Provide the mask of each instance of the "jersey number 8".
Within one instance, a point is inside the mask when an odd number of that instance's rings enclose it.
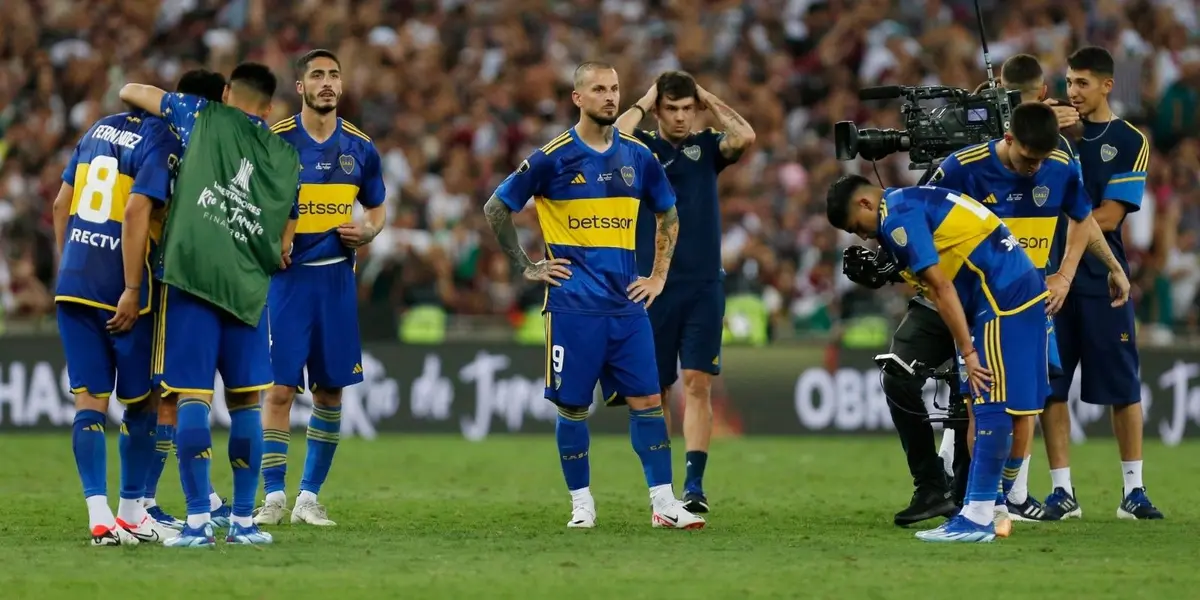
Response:
[[[114,195],[119,176],[118,162],[116,158],[109,156],[96,156],[90,162],[84,187],[81,191],[76,213],[79,217],[88,222],[100,224],[108,222],[112,213],[114,201]]]

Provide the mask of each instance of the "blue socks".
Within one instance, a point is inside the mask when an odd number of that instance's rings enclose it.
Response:
[[[997,501],[997,505],[1005,503],[1009,493],[1012,489],[1024,461],[1024,457],[1016,458],[1010,458],[1005,459],[1003,467],[1000,496]]]
[[[175,430],[175,425],[157,425],[154,439],[154,455],[147,470],[147,475],[145,486],[144,498],[149,499],[156,498],[157,487],[170,454],[174,448]]]
[[[645,410],[630,410],[630,436],[632,445],[642,463],[647,484],[650,488],[672,484],[672,471],[670,441],[662,407],[656,406]]]
[[[307,452],[303,477],[299,489],[317,495],[326,479],[340,438],[341,404],[331,407],[314,405],[307,431]]]
[[[144,497],[148,472],[155,459],[155,440],[157,413],[139,409],[144,408],[135,404],[126,407],[120,432],[119,445],[121,476],[121,487],[120,498],[127,500],[138,500]]]
[[[211,508],[209,499],[212,447],[212,438],[209,420],[210,409],[207,403],[193,398],[181,398],[178,404],[178,412],[176,438],[177,453],[179,457],[179,469],[187,506],[187,515],[201,515],[210,513]]]
[[[286,430],[267,429],[263,431],[262,475],[264,483],[264,489],[267,494],[275,492],[285,493],[288,448],[290,439],[290,432]]]
[[[233,470],[233,488],[232,515],[236,517],[250,517],[253,510],[260,470],[263,462],[264,444],[260,405],[253,405],[230,409],[230,438],[228,444],[229,459]]]
[[[685,455],[686,459],[686,472],[684,489],[685,493],[690,493],[703,494],[703,485],[702,481],[708,457],[708,453],[703,451],[687,451]]]
[[[1012,440],[1012,419],[1007,413],[990,411],[975,415],[976,432],[974,449],[970,466],[970,472],[965,500],[968,506],[964,508],[963,515],[980,525],[990,524],[992,519],[991,510],[997,500],[997,496],[1002,484],[1002,473],[1011,448]]]
[[[72,431],[72,447],[85,498],[107,495],[106,448],[105,427],[106,417],[103,412],[92,410],[82,410],[75,413]]]
[[[587,423],[588,411],[587,407],[559,407],[555,430],[562,470],[569,491],[590,487],[590,469],[589,458],[590,436]]]

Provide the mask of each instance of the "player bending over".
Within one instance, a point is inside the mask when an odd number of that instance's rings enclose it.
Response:
[[[919,539],[938,542],[991,542],[996,536],[992,510],[1001,481],[1001,471],[1011,448],[1013,420],[1008,411],[1018,414],[1038,406],[1038,391],[1047,385],[1046,333],[1043,300],[1048,296],[1044,280],[1015,237],[998,217],[977,201],[945,188],[927,186],[884,190],[858,175],[845,175],[829,187],[826,215],[833,226],[866,239],[875,239],[895,257],[899,265],[920,279],[955,339],[972,391],[976,446],[972,459],[964,510],[938,528],[917,533]]]
[[[677,379],[677,365],[682,372],[685,401],[683,428],[686,445],[686,475],[683,495],[689,511],[706,514],[710,507],[702,485],[712,431],[711,379],[719,373],[725,302],[720,249],[722,232],[716,180],[722,170],[735,162],[756,138],[753,129],[740,115],[702,87],[687,73],[672,71],[661,74],[646,94],[616,121],[617,130],[629,132],[649,147],[663,165],[676,196],[681,228],[678,251],[672,261],[662,295],[648,309],[654,332],[658,373],[662,389],[664,413],[669,425],[668,391]],[[645,204],[639,216],[637,243],[639,275],[652,275],[655,257],[654,248],[655,226]],[[697,114],[708,108],[725,131],[692,131]],[[653,113],[659,125],[653,132],[635,127],[645,115]]]
[[[162,395],[159,378],[153,378],[151,392],[153,398],[159,398],[157,428],[154,438],[155,454],[147,474],[143,503],[149,515],[160,524],[180,531],[186,523],[165,512],[157,503],[156,497],[158,485],[168,457],[175,447],[174,442],[177,419],[176,414],[176,397],[171,394]],[[203,69],[195,69],[182,75],[176,87],[176,92],[201,97],[214,102],[220,102],[226,83],[224,75]],[[231,509],[210,486],[210,503],[213,522],[217,527],[228,527]],[[153,293],[160,298],[162,293],[161,282],[162,276],[161,263],[152,259],[151,266]],[[162,313],[160,304],[153,307],[153,316],[155,325],[153,362],[157,363],[159,345],[158,330]],[[163,215],[157,215],[160,228]]]
[[[150,517],[142,504],[148,471],[155,456],[156,396],[151,395],[152,318],[146,318],[154,302],[147,260],[151,241],[158,238],[162,223],[152,218],[152,212],[168,200],[173,175],[182,151],[179,139],[160,118],[139,110],[102,117],[82,136],[62,176],[63,183],[53,205],[54,228],[61,257],[56,290],[57,317],[76,409],[72,432],[72,446],[87,505],[93,547],[166,541],[177,534]],[[115,518],[107,500],[106,411],[112,393],[125,406],[120,437],[121,493]]]
[[[676,199],[661,165],[642,142],[613,128],[619,100],[618,75],[610,65],[588,61],[576,69],[572,99],[581,112],[577,125],[534,152],[500,185],[484,207],[485,215],[501,246],[527,280],[545,282],[546,398],[559,407],[556,435],[563,472],[572,498],[572,516],[567,527],[588,528],[595,526],[596,508],[590,491],[589,434],[586,422],[596,383],[625,397],[630,409],[630,436],[650,488],[653,526],[684,529],[703,528],[705,519],[686,510],[673,493],[670,442],[663,414],[651,325],[645,310],[662,292],[678,233]],[[511,214],[521,209],[533,196],[546,246],[546,258],[534,264],[521,247]],[[657,222],[655,265],[650,278],[637,277],[635,242],[639,205],[648,202]]]
[[[294,149],[268,131],[264,119],[269,112],[277,81],[267,66],[247,62],[234,69],[224,93],[224,103],[238,111],[194,96],[167,93],[151,86],[128,84],[120,91],[121,99],[164,117],[184,139],[185,155],[165,233],[163,257],[164,298],[159,334],[161,345],[159,360],[162,390],[178,395],[177,446],[188,511],[186,527],[169,545],[183,547],[213,547],[215,540],[209,496],[212,439],[209,419],[214,380],[218,371],[227,387],[226,398],[231,421],[228,451],[234,477],[232,514],[226,542],[237,544],[268,544],[273,538],[255,525],[251,517],[262,459],[262,426],[258,393],[272,386],[266,296],[268,277],[277,267],[294,231],[299,166]],[[224,261],[213,260],[215,253],[223,253]]]
[[[1068,290],[1067,282],[1079,261],[1085,247],[1107,263],[1122,302],[1128,299],[1129,283],[1120,265],[1104,243],[1103,236],[1091,215],[1091,204],[1084,189],[1078,165],[1071,155],[1058,148],[1065,143],[1059,132],[1059,122],[1054,109],[1042,102],[1026,102],[1013,110],[1010,128],[1003,138],[967,148],[948,157],[934,174],[931,183],[981,200],[984,206],[1000,217],[1019,242],[1043,278],[1048,265],[1055,228],[1061,215],[1065,215],[1070,222],[1063,264],[1046,282],[1051,293],[1047,300],[1048,370],[1053,371],[1059,367],[1058,353],[1050,315],[1057,311]],[[1029,473],[1024,465],[1032,444],[1036,414],[1040,414],[1050,391],[1048,387],[1038,390],[1035,407],[1027,412],[1013,412],[1014,427],[1012,452],[1004,467],[1003,489],[995,504],[998,511],[1020,521],[1045,521],[1047,516],[1040,503],[1028,495],[1025,479],[1016,487],[1020,473]],[[997,527],[998,535],[1006,535],[1008,523],[999,522]]]
[[[264,434],[263,478],[266,498],[254,521],[260,524],[280,524],[286,516],[285,488],[291,407],[297,391],[305,387],[305,366],[314,403],[306,437],[307,450],[300,491],[291,514],[291,522],[327,526],[335,525],[316,498],[331,466],[340,436],[342,388],[363,382],[353,250],[372,241],[385,224],[385,190],[381,175],[379,155],[370,139],[352,124],[337,116],[336,110],[342,91],[340,64],[333,52],[315,49],[298,59],[296,88],[303,100],[301,112],[274,125],[271,130],[297,149],[301,163],[300,214],[291,255],[292,267],[273,276],[268,303],[273,330],[271,350],[275,384],[268,393],[263,420]],[[366,208],[365,223],[354,223],[350,217],[356,200]]]

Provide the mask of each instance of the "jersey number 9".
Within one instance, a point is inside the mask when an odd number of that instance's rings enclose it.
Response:
[[[116,158],[109,156],[96,156],[90,162],[84,187],[81,191],[76,213],[81,218],[88,222],[101,224],[110,220],[114,202],[114,195],[119,176],[118,162]]]

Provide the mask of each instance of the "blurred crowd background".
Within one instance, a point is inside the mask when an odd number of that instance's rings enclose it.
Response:
[[[579,61],[598,58],[614,63],[622,79],[622,109],[638,99],[661,70],[685,69],[753,123],[758,144],[720,178],[728,293],[762,299],[773,340],[840,333],[851,320],[867,318],[886,324],[902,311],[909,291],[897,285],[884,294],[859,290],[840,275],[840,249],[850,242],[828,227],[822,211],[825,186],[845,170],[868,171],[870,165],[833,160],[832,124],[843,119],[875,127],[899,127],[898,104],[860,103],[855,93],[861,86],[940,83],[974,89],[985,77],[971,0],[121,0],[4,0],[0,23],[0,299],[8,331],[52,326],[55,256],[50,209],[66,159],[79,135],[99,116],[122,110],[116,91],[128,80],[172,88],[179,73],[199,65],[227,73],[241,59],[272,65],[281,81],[274,121],[299,110],[291,59],[314,47],[332,48],[344,63],[345,95],[340,114],[372,136],[383,158],[391,226],[363,251],[359,271],[364,318],[372,329],[395,332],[396,315],[418,306],[438,306],[469,331],[514,325],[542,294],[514,277],[481,218],[481,204],[523,156],[573,124],[577,115],[569,96],[572,71]],[[995,67],[1010,55],[1026,51],[1040,57],[1056,97],[1065,97],[1065,57],[1077,46],[1096,43],[1117,57],[1115,111],[1147,132],[1154,145],[1144,208],[1126,221],[1143,342],[1158,343],[1198,334],[1197,295],[1200,279],[1196,226],[1200,223],[1200,23],[1197,0],[981,0]],[[878,164],[886,184],[916,183],[903,154]],[[527,249],[541,244],[534,210],[518,215]]]

